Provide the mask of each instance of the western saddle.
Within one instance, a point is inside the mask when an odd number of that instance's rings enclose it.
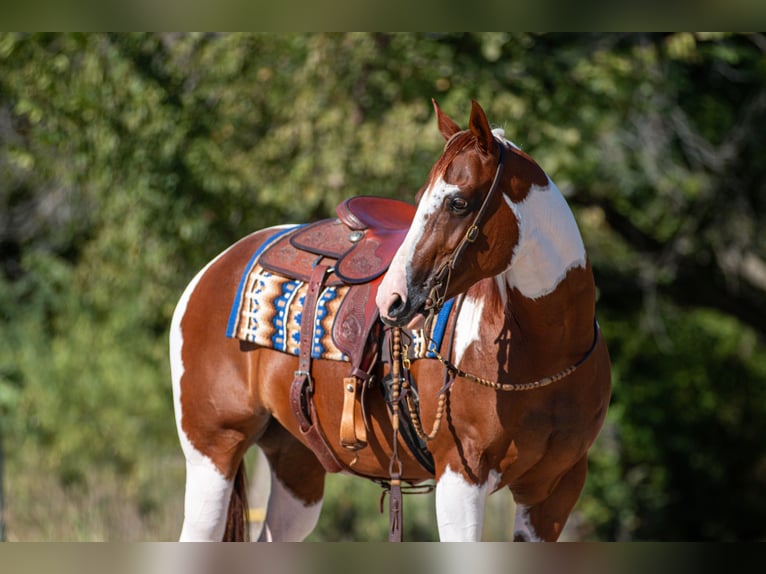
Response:
[[[311,374],[311,355],[317,299],[325,286],[351,285],[338,311],[332,326],[332,337],[339,349],[350,358],[350,375],[343,380],[344,397],[340,442],[347,450],[356,451],[367,445],[366,424],[364,418],[363,395],[379,352],[380,332],[372,332],[381,328],[375,297],[383,276],[409,228],[415,212],[415,206],[398,200],[369,196],[356,196],[345,201],[336,208],[337,218],[324,220],[301,227],[279,239],[262,253],[259,264],[266,269],[284,276],[306,282],[308,286],[301,318],[299,365],[290,388],[291,406],[304,436],[327,471],[336,472],[349,469],[337,459],[318,423],[312,398],[314,390]]]

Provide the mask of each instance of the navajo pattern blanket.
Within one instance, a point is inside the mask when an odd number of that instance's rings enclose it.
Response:
[[[227,337],[234,338],[295,355],[300,353],[300,333],[304,302],[308,286],[306,282],[290,278],[268,271],[258,264],[259,255],[279,238],[298,227],[281,228],[257,250],[246,267],[233,303],[226,333]],[[332,336],[333,323],[340,307],[351,286],[325,286],[318,297],[312,345],[312,358],[345,361],[351,360],[336,345]],[[412,359],[423,358],[435,358],[434,347],[438,352],[452,307],[450,300],[441,311],[432,329],[431,348],[427,348],[427,339],[420,330],[408,332],[412,340],[409,353]]]
[[[246,281],[242,304],[238,312],[240,316],[237,329],[227,335],[243,340],[291,354],[298,355],[300,350],[300,334],[304,301],[308,287],[308,283],[274,274],[257,265],[249,273]],[[349,287],[345,286],[323,288],[318,298],[312,346],[312,358],[347,361],[350,359],[338,349],[331,336],[332,326],[336,313]]]

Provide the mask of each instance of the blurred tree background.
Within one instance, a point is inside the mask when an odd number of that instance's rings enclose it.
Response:
[[[592,453],[589,480],[569,527],[576,538],[607,540],[749,540],[766,538],[766,225],[766,36],[757,34],[353,34],[170,34],[0,35],[0,436],[3,447],[6,534],[11,540],[174,540],[181,530],[184,469],[173,420],[166,336],[173,308],[186,283],[211,257],[256,228],[329,216],[340,199],[357,194],[376,194],[412,200],[441,149],[430,97],[465,127],[472,97],[483,105],[491,122],[538,161],[568,197],[584,235],[599,284],[599,319],[610,346],[614,367],[614,397],[605,427]],[[332,475],[321,523],[311,539],[385,540],[387,517],[377,513],[377,486]],[[406,500],[408,539],[436,538],[429,498]],[[507,497],[491,505],[485,538],[505,539],[513,508]]]

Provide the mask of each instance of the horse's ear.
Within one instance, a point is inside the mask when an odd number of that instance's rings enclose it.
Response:
[[[461,131],[459,126],[449,117],[443,113],[436,100],[432,98],[432,101],[437,118],[438,128],[445,140],[449,140],[455,133]]]
[[[495,140],[484,111],[476,100],[472,100],[472,106],[469,124],[472,134],[476,137],[478,145],[482,151],[489,154],[492,151],[495,144]]]

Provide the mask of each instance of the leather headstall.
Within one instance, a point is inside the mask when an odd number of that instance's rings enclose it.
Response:
[[[498,163],[492,184],[479,209],[472,223],[467,230],[457,247],[448,258],[435,273],[428,299],[424,310],[435,315],[444,304],[452,273],[457,267],[467,247],[476,241],[481,231],[481,227],[485,221],[487,211],[500,186],[500,180],[504,170],[506,151],[505,144],[500,143]]]

